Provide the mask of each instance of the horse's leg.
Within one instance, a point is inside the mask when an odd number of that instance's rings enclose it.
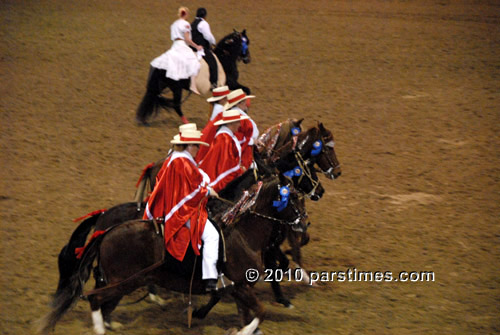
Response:
[[[262,332],[257,328],[260,323],[264,321],[265,315],[265,310],[261,302],[257,298],[253,290],[253,288],[246,284],[239,285],[233,290],[232,294],[235,299],[241,319],[243,328],[238,334],[243,335],[248,335],[254,333],[254,332],[262,334]],[[254,313],[255,317],[252,319],[250,312],[251,309]]]
[[[279,268],[285,271],[288,267],[289,263],[287,258],[281,251],[278,247],[273,247],[264,252],[264,262],[266,269],[272,269],[273,274]],[[284,297],[281,287],[279,282],[273,280],[270,282],[276,302],[281,304],[288,308],[294,307],[293,306],[290,301]],[[277,263],[279,261],[280,265],[279,267]]]
[[[302,272],[303,276],[302,277],[302,281],[309,284],[310,282],[310,278],[308,272],[304,268],[302,262],[301,247],[309,242],[309,234],[306,232],[301,233],[297,233],[291,230],[290,230],[287,237],[289,243],[291,247],[291,253],[292,259],[299,267]]]
[[[163,308],[164,307],[167,305],[167,301],[165,300],[159,296],[157,287],[153,284],[149,284],[151,285],[148,285],[148,292],[149,292],[148,296],[151,301],[152,302],[158,305]]]
[[[185,89],[189,89],[189,79],[185,79],[187,80],[181,80],[172,85],[171,90],[172,88],[173,96],[173,102],[174,108],[176,112],[184,123],[190,123],[187,119],[183,114],[182,109],[181,111],[182,97],[182,90]]]
[[[108,301],[105,303],[101,305],[101,310],[104,321],[104,324],[105,328],[112,330],[116,330],[122,328],[123,326],[122,324],[117,322],[113,322],[111,316],[112,311],[115,309],[121,299],[121,297]]]
[[[206,316],[215,305],[220,301],[221,297],[222,296],[214,293],[211,296],[210,301],[205,305],[193,311],[193,317],[200,319],[204,319]]]
[[[103,315],[101,311],[101,306],[100,299],[99,299],[95,296],[91,296],[90,298],[89,296],[89,300],[91,311],[91,315],[93,323],[93,329],[95,334],[98,335],[104,335],[105,333],[105,328]]]

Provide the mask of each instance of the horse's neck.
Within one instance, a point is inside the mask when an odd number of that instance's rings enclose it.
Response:
[[[280,130],[276,144],[276,149],[278,149],[282,147],[288,143],[291,142],[292,138],[291,131],[291,120],[286,120],[288,121],[284,122]]]
[[[252,250],[257,250],[268,245],[271,232],[272,232],[275,222],[270,218],[275,216],[275,210],[272,204],[277,192],[278,180],[276,177],[272,177],[261,185],[254,205],[251,210],[243,214],[238,221],[229,228],[229,232],[232,234],[236,234],[234,238],[239,238],[238,236],[243,236]]]
[[[243,247],[250,254],[254,254],[259,252],[269,245],[272,232],[273,232],[273,226],[271,221],[251,213],[247,213],[237,222],[231,227],[225,231],[225,238],[232,244]]]
[[[234,55],[229,51],[224,50],[222,47],[217,47],[214,51],[221,64],[224,69],[225,73],[227,77],[232,77],[236,72],[237,74],[237,68],[236,64],[237,62],[238,54],[234,54]]]
[[[249,169],[243,174],[232,181],[221,191],[220,190],[219,195],[223,198],[232,201],[236,201],[242,195],[244,190],[248,189],[251,186],[256,182],[254,175],[254,169]]]

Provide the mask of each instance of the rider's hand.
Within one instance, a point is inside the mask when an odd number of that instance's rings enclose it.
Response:
[[[199,45],[198,46],[197,44],[196,49],[199,51],[203,50],[203,47]]]

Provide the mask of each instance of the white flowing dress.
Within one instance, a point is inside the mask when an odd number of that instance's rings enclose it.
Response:
[[[166,77],[175,80],[187,79],[197,75],[200,69],[200,62],[195,52],[193,52],[184,40],[184,33],[188,31],[191,37],[191,26],[185,19],[177,19],[171,26],[171,37],[173,44],[170,49],[155,59],[150,63],[153,67],[166,70]]]

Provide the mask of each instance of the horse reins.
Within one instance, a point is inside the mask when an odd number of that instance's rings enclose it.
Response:
[[[302,218],[306,217],[305,215],[301,214],[295,206],[293,206],[293,208],[296,215],[297,213],[297,218],[293,221],[287,221],[279,219],[260,213],[253,210],[249,210],[248,213],[252,214],[259,217],[272,221],[277,222],[283,225],[288,225],[292,226],[298,224],[295,222],[302,220]],[[216,196],[217,199],[232,206],[236,205],[237,204],[229,200],[222,198]],[[290,200],[292,203],[293,204],[293,200]]]

